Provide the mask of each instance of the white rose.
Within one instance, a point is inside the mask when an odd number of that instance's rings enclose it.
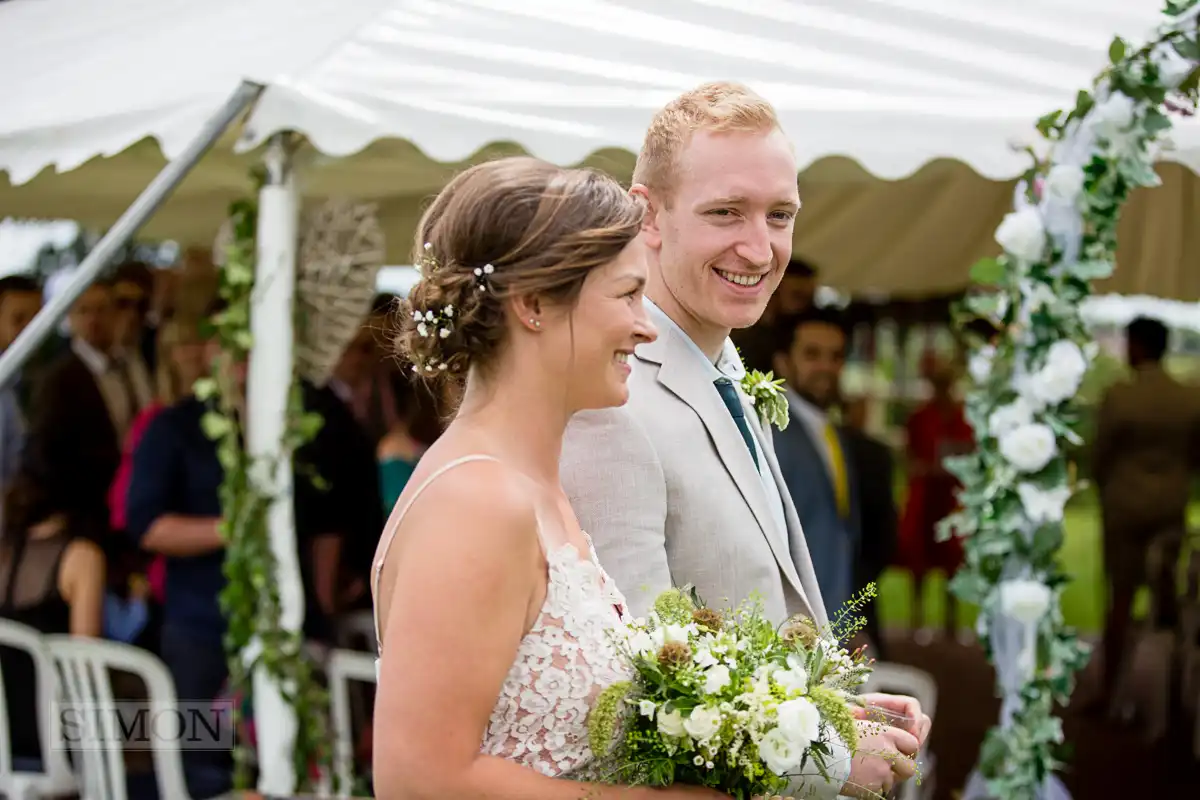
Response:
[[[767,733],[758,743],[758,752],[763,761],[772,772],[779,776],[786,776],[794,770],[799,767],[806,749],[793,743],[783,732],[776,728]]]
[[[1049,587],[1039,581],[1027,579],[1011,579],[1002,582],[999,587],[999,600],[1002,613],[1020,622],[1031,623],[1039,621],[1048,609],[1053,595]]]
[[[1083,352],[1074,342],[1067,340],[1060,340],[1051,345],[1047,353],[1045,362],[1041,369],[1029,376],[1023,387],[1044,405],[1056,405],[1074,396],[1078,390],[1088,368],[1087,360]]]
[[[995,346],[985,345],[971,355],[968,364],[968,372],[976,384],[983,384],[990,375],[996,351]]]
[[[999,437],[999,451],[1004,458],[1021,472],[1036,473],[1045,467],[1057,452],[1057,445],[1054,433],[1047,425],[1040,423],[1031,423],[1011,430]]]
[[[1022,483],[1017,486],[1017,492],[1026,516],[1035,524],[1055,523],[1063,521],[1065,506],[1071,495],[1071,491],[1069,487],[1064,486],[1049,490],[1044,490],[1030,483]]]
[[[801,747],[806,748],[819,738],[820,720],[820,714],[814,704],[805,698],[797,698],[780,703],[777,709],[777,728],[792,741]]]
[[[657,723],[657,727],[660,733],[672,737],[679,738],[686,735],[683,719],[681,712],[674,710],[667,711],[663,710],[658,714]]]
[[[1121,92],[1113,92],[1109,97],[1095,106],[1088,116],[1088,121],[1095,133],[1108,141],[1110,148],[1119,154],[1132,150],[1136,144],[1136,135],[1132,129],[1135,118],[1135,106],[1133,100]]]
[[[1046,248],[1046,232],[1039,212],[1032,207],[1007,214],[995,232],[995,239],[1007,253],[1025,262],[1035,262],[1041,260]]]
[[[704,674],[705,681],[704,686],[704,691],[709,694],[714,694],[729,686],[731,679],[729,668],[722,664],[718,664],[706,670]]]
[[[639,715],[652,719],[654,718],[657,706],[652,700],[643,699],[638,702]]]
[[[1030,424],[1033,420],[1034,409],[1030,403],[1022,397],[1017,397],[1014,401],[993,411],[988,420],[989,431],[993,437],[998,438],[1016,429]]]
[[[1181,57],[1172,45],[1165,43],[1158,46],[1154,51],[1151,57],[1158,69],[1159,81],[1165,88],[1175,89],[1189,76],[1195,66],[1191,60]]]
[[[688,717],[683,723],[683,727],[690,736],[699,741],[705,741],[709,739],[721,728],[721,715],[718,709],[711,709],[704,706],[698,706],[692,710]]]
[[[1048,196],[1066,203],[1075,204],[1083,190],[1085,178],[1085,174],[1079,166],[1068,164],[1057,164],[1050,169],[1045,179],[1045,189]]]

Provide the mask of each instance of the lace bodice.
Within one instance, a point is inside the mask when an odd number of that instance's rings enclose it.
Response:
[[[562,776],[584,766],[593,758],[588,741],[587,716],[598,694],[613,683],[632,678],[612,642],[610,632],[628,621],[624,597],[601,567],[589,537],[585,534],[588,550],[585,558],[571,542],[552,547],[542,543],[548,565],[546,598],[529,632],[521,639],[515,660],[503,683],[481,743],[481,752],[523,764],[551,777]],[[442,467],[415,492],[412,499],[434,478],[463,459]],[[387,549],[386,544],[376,563],[375,585]]]
[[[522,640],[488,724],[481,748],[482,752],[525,764],[550,777],[576,770],[591,760],[586,718],[598,693],[614,683],[631,677],[612,644],[609,631],[625,622],[625,600],[599,565],[589,539],[589,556],[582,559],[575,546],[568,543],[547,553],[549,573],[546,599],[531,630]]]

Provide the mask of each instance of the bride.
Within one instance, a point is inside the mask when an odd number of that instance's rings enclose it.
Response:
[[[398,349],[422,378],[461,388],[461,401],[450,427],[422,459],[386,526],[377,552],[372,580],[381,657],[375,715],[374,780],[380,798],[489,798],[521,800],[724,797],[694,786],[656,789],[586,785],[562,778],[591,760],[585,723],[592,700],[602,689],[626,676],[606,632],[625,620],[624,597],[605,575],[559,484],[559,459],[565,425],[576,411],[624,404],[633,348],[656,338],[641,301],[646,269],[636,241],[643,210],[616,182],[594,171],[561,169],[530,158],[509,158],[472,167],[455,178],[435,200],[419,224],[417,256],[424,272],[404,309]]]

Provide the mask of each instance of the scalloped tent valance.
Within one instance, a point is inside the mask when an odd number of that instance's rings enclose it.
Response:
[[[380,202],[392,261],[404,260],[418,207],[462,161],[506,150],[503,141],[559,163],[589,161],[625,176],[652,110],[682,89],[715,77],[743,80],[774,101],[801,157],[805,211],[797,230],[797,252],[819,264],[829,282],[847,290],[922,295],[962,288],[972,261],[997,250],[990,237],[1011,196],[1010,182],[1026,163],[1007,144],[1028,137],[1033,121],[1050,108],[1063,107],[1102,65],[1114,30],[1135,37],[1157,22],[1159,0],[815,0],[737,5],[726,0],[685,0],[656,4],[620,1],[364,0],[345,5],[328,0],[219,0],[201,5],[179,0],[11,0],[0,5],[0,70],[14,77],[0,86],[0,215],[70,217],[99,226],[113,221],[163,162],[181,148],[243,78],[269,87],[247,121],[206,158],[145,230],[191,243],[210,243],[229,200],[243,193],[253,147],[277,129],[301,130],[312,146],[305,176],[307,196],[347,195]],[[1130,206],[1115,289],[1190,298],[1200,297],[1200,277],[1183,268],[1200,257],[1200,244],[1181,222],[1200,191],[1195,174],[1165,164],[1166,185]],[[1180,125],[1171,159],[1200,169],[1200,126]]]

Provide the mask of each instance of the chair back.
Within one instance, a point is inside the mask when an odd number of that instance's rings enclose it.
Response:
[[[350,681],[375,684],[377,680],[375,657],[371,654],[335,648],[329,655],[326,665],[326,671],[329,687],[333,730],[335,739],[334,768],[337,783],[335,797],[348,797],[352,795],[354,779],[354,759],[355,753],[350,694]]]
[[[141,678],[148,690],[150,719],[147,725],[153,735],[158,718],[178,709],[174,683],[164,664],[153,654],[134,646],[84,637],[54,635],[45,637],[47,649],[58,673],[61,696],[73,705],[71,722],[87,737],[78,747],[85,796],[92,800],[127,800],[123,730],[119,730],[111,676],[112,669],[126,672]],[[189,799],[177,738],[154,735],[151,742],[155,775],[160,797],[184,800]]]
[[[10,620],[0,619],[0,644],[30,656],[34,666],[37,692],[39,742],[42,755],[42,772],[38,774],[16,773],[12,759],[9,712],[3,690],[4,676],[0,665],[0,794],[18,795],[17,784],[34,786],[40,794],[68,794],[75,790],[75,781],[62,740],[60,718],[57,713],[58,683],[42,634],[34,628]]]

